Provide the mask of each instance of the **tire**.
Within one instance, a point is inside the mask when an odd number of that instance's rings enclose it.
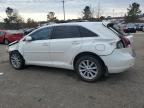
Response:
[[[100,60],[93,56],[83,56],[81,57],[76,61],[75,66],[75,70],[78,74],[81,79],[87,82],[94,82],[100,80],[100,79],[103,75],[103,73],[104,73],[102,68],[102,64]]]
[[[23,69],[25,66],[25,62],[23,58],[20,54],[19,52],[15,51],[13,52],[11,52],[10,55],[9,60],[10,58],[10,62],[12,66],[12,67],[18,70]]]
[[[4,39],[4,44],[7,45],[9,44],[9,40],[8,39]]]

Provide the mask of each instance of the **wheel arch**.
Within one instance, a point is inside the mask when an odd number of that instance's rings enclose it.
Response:
[[[20,54],[20,55],[23,59],[25,62],[25,60],[21,53],[17,50],[12,50],[14,51],[11,51],[10,50],[9,55],[13,53],[14,52],[16,52]]]
[[[8,53],[10,54],[14,52],[18,52],[19,54],[19,51],[17,50],[13,50]]]
[[[105,68],[106,70],[107,68],[104,62],[99,55],[96,54],[92,52],[82,52],[78,54],[74,57],[73,62],[73,67],[75,68],[76,61],[81,57],[87,55],[93,56],[94,57],[98,59],[102,64]]]
[[[25,66],[25,60],[21,54],[20,54],[18,50],[14,50],[10,52],[9,53],[9,58],[10,62],[15,69],[19,70],[24,68]],[[18,55],[20,58],[19,57],[20,63],[19,67],[15,67],[12,62],[11,59],[12,54],[18,54]]]

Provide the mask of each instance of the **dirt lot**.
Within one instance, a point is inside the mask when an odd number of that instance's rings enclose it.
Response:
[[[109,78],[104,81],[93,83],[87,83],[80,80],[76,76],[75,72],[67,70],[44,67],[31,66],[23,70],[19,71],[13,69],[9,63],[8,59],[8,55],[4,49],[4,45],[0,45],[0,72],[3,72],[4,74],[0,76],[0,108],[144,108],[144,34],[140,33],[135,35],[134,41],[134,45],[137,56],[136,59],[136,63],[134,67],[123,73],[115,75],[111,75]]]

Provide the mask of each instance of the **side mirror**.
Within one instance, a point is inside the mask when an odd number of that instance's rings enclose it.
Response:
[[[30,36],[26,36],[25,41],[32,41],[32,37]]]

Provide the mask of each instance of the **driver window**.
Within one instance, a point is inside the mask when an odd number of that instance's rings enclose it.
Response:
[[[43,28],[38,30],[31,34],[30,35],[32,38],[32,40],[45,40],[50,39],[50,36],[52,31],[52,27],[45,27],[47,28]]]

